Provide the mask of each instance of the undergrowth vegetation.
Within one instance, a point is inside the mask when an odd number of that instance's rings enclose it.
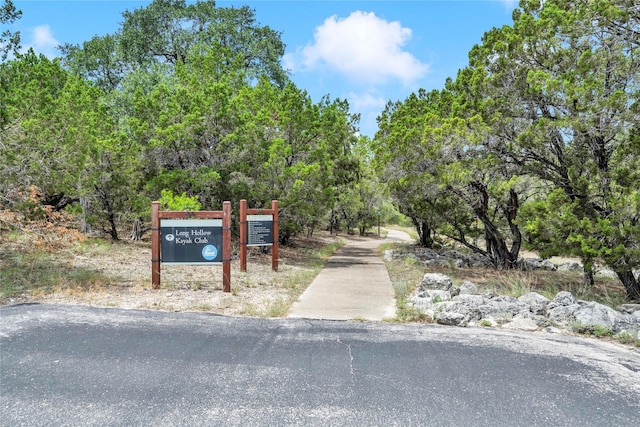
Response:
[[[585,286],[581,272],[568,272],[537,270],[532,271],[510,270],[498,270],[491,268],[462,268],[441,265],[425,267],[418,259],[411,257],[387,262],[387,269],[397,291],[401,289],[400,295],[409,295],[420,283],[424,274],[428,272],[445,274],[450,277],[455,285],[459,286],[465,281],[470,281],[477,285],[481,292],[492,292],[496,294],[518,297],[530,292],[537,292],[552,300],[561,291],[569,291],[579,300],[595,301],[613,308],[626,302],[626,293],[621,284],[614,278],[597,276],[595,286]],[[382,251],[399,247],[399,244],[383,244],[380,250]]]
[[[91,252],[89,238],[73,229],[74,219],[64,212],[56,212],[46,207],[40,208],[42,215],[32,218],[26,218],[9,211],[0,211],[0,304],[11,298],[27,294],[36,296],[53,292],[69,292],[79,289],[97,289],[110,285],[112,279],[96,269],[75,265],[74,258]]]
[[[396,294],[397,315],[394,321],[401,322],[434,322],[425,313],[408,303],[409,296],[419,285],[425,273],[440,273],[449,276],[455,285],[459,286],[465,281],[470,281],[477,285],[481,293],[488,292],[498,295],[518,297],[530,292],[537,292],[552,300],[561,291],[570,291],[578,300],[595,301],[614,308],[626,302],[626,291],[617,280],[607,277],[597,277],[595,285],[590,287],[584,285],[582,274],[578,272],[499,270],[488,268],[458,268],[451,266],[425,266],[417,259],[412,256],[385,263]],[[621,343],[640,347],[640,340],[625,332],[615,335],[609,329],[591,325],[573,325],[573,332],[583,335],[614,340]],[[380,253],[399,248],[400,244],[384,243],[380,248]]]

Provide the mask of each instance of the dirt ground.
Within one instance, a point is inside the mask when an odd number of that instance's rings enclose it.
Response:
[[[203,311],[226,315],[263,316],[276,317],[286,315],[289,306],[311,282],[319,270],[322,261],[315,255],[324,245],[351,238],[344,235],[337,236],[324,232],[315,233],[312,238],[295,237],[289,246],[279,246],[279,267],[277,272],[271,270],[271,253],[262,253],[261,248],[249,248],[247,272],[239,271],[239,250],[237,241],[232,242],[233,252],[231,268],[231,293],[222,292],[222,266],[180,265],[161,265],[161,289],[155,290],[151,288],[151,252],[149,235],[139,242],[124,240],[117,242],[100,239],[88,239],[61,228],[56,230],[28,230],[24,241],[10,243],[6,231],[0,237],[0,264],[4,254],[26,251],[30,240],[36,239],[51,257],[53,269],[63,267],[65,275],[70,274],[81,276],[74,286],[66,282],[44,288],[37,287],[14,294],[2,301],[3,305],[23,303],[64,304],[80,304],[101,307],[118,307],[128,309],[152,309],[170,311]],[[72,244],[61,244],[65,240],[77,240]]]
[[[111,279],[111,285],[85,288],[67,288],[48,294],[32,296],[29,302],[68,304],[82,304],[94,306],[134,309],[155,309],[169,311],[206,311],[228,315],[251,315],[260,316],[272,314],[286,304],[295,296],[293,291],[311,274],[311,269],[288,262],[286,258],[281,259],[277,273],[271,270],[270,255],[252,253],[249,258],[247,272],[240,272],[238,259],[232,262],[231,282],[232,293],[222,292],[222,266],[161,265],[161,288],[157,290],[152,289],[150,280],[151,252],[148,248],[138,247],[116,253],[107,253],[90,257],[78,256],[74,257],[74,266],[95,269]]]

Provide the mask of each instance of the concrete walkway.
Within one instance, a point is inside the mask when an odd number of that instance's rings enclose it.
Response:
[[[376,253],[376,249],[382,242],[397,241],[412,241],[409,235],[403,232],[388,229],[385,241],[372,239],[351,242],[345,245],[334,254],[311,284],[289,310],[288,318],[304,318],[342,320],[357,319],[377,321],[395,317],[396,311],[394,290],[383,261]]]

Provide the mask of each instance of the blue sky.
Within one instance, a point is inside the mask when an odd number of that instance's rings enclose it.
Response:
[[[430,0],[396,1],[340,1],[274,0],[240,1],[220,0],[215,3],[220,7],[248,5],[255,10],[258,22],[282,33],[282,40],[287,46],[283,63],[291,72],[291,77],[298,87],[307,91],[316,103],[323,95],[348,100],[353,113],[361,113],[360,131],[372,138],[377,128],[376,119],[388,101],[402,100],[422,87],[428,90],[442,88],[447,77],[454,77],[459,69],[467,66],[469,49],[481,41],[482,35],[491,28],[512,24],[511,13],[517,2],[510,0],[442,1]],[[23,50],[31,46],[37,52],[52,57],[58,54],[56,46],[66,43],[80,44],[96,35],[112,34],[119,28],[124,10],[144,7],[150,1],[138,0],[13,0],[24,16],[10,29],[21,31]]]

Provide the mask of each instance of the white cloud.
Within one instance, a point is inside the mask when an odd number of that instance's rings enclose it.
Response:
[[[358,110],[375,109],[378,111],[382,111],[387,103],[386,99],[374,93],[370,92],[365,93],[361,94],[350,92],[347,97],[351,109]]]
[[[412,30],[404,27],[397,21],[390,22],[378,17],[372,12],[355,11],[347,18],[341,19],[334,15],[326,20],[321,26],[317,27],[314,36],[314,43],[306,46],[298,52],[306,69],[313,69],[324,66],[334,70],[356,82],[364,84],[378,84],[398,80],[406,86],[410,86],[427,73],[429,69],[428,65],[422,63],[410,53],[403,50],[403,46],[412,38]],[[294,70],[293,56],[289,56],[284,59],[287,67]]]
[[[281,62],[284,69],[290,71],[294,71],[297,67],[296,54],[292,53],[285,53],[282,58]]]
[[[40,25],[27,32],[27,42],[23,44],[22,52],[26,52],[30,47],[38,54],[43,54],[49,58],[57,56],[56,48],[60,45],[59,41],[54,37],[49,25]]]

